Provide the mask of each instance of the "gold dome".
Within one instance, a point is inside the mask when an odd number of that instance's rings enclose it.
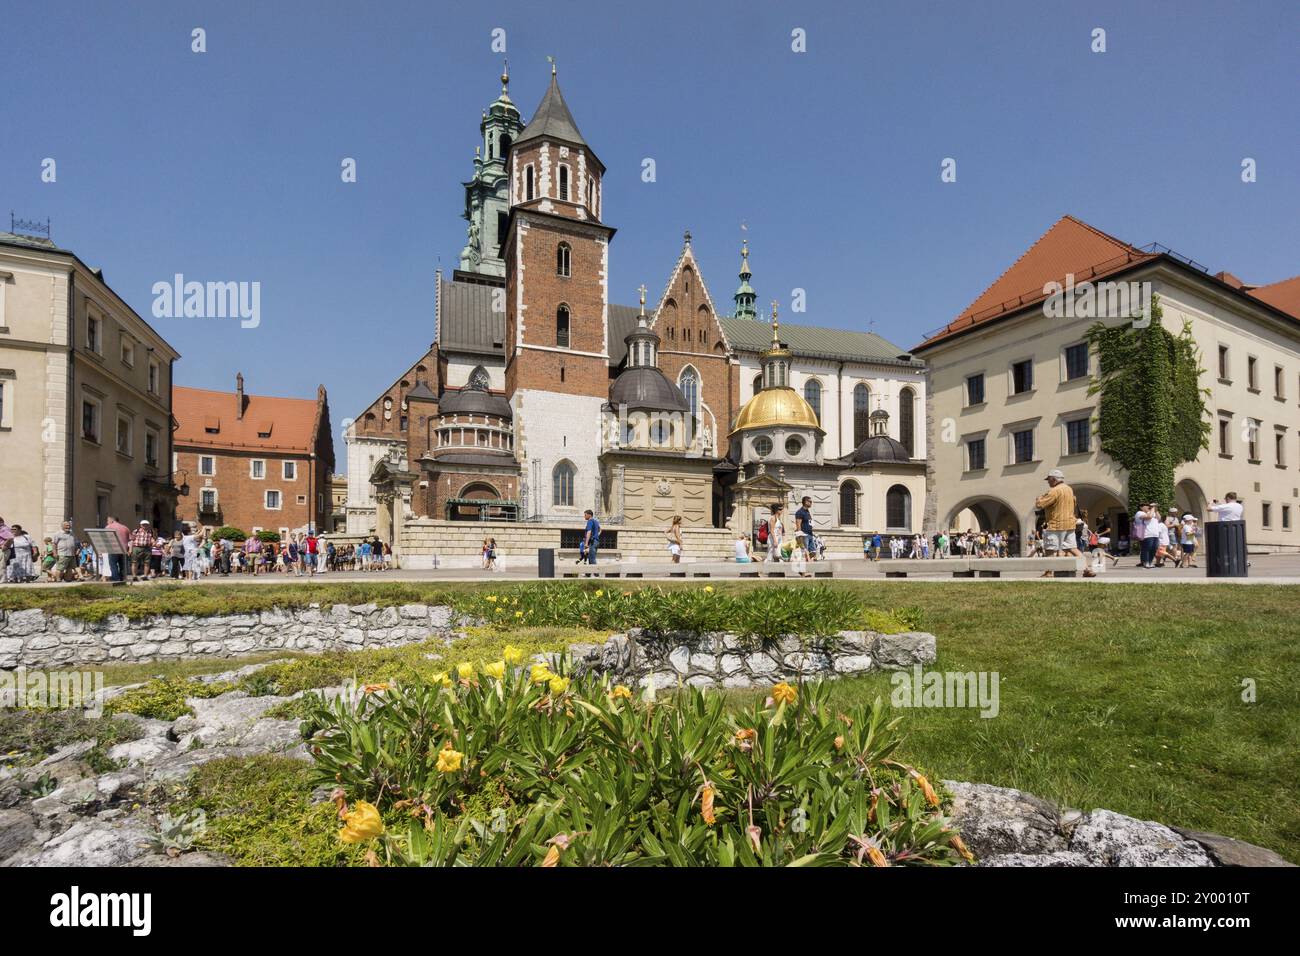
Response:
[[[791,387],[773,387],[761,390],[743,406],[737,418],[731,434],[754,428],[779,427],[811,428],[822,431],[815,414],[806,400]]]

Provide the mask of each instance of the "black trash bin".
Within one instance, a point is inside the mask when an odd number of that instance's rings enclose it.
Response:
[[[555,548],[538,548],[538,578],[555,578]]]
[[[1248,576],[1245,520],[1221,520],[1208,522],[1205,526],[1206,577],[1244,577]]]

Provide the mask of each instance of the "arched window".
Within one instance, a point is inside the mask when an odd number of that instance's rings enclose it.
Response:
[[[587,206],[589,210],[594,212],[594,180],[588,177],[587,184]]]
[[[855,480],[844,481],[839,490],[839,522],[841,526],[852,527],[859,524],[858,509],[859,486]]]
[[[690,415],[693,419],[699,417],[699,376],[696,370],[691,366],[687,366],[679,376],[678,384],[687,402]]]
[[[576,475],[576,470],[572,463],[566,460],[559,463],[555,466],[552,476],[553,482],[553,506],[564,507],[572,507],[574,503],[574,487]]]
[[[870,436],[870,389],[864,384],[860,383],[854,388],[853,397],[853,443],[856,448]]]
[[[569,169],[567,165],[560,165],[558,175],[558,199],[567,201],[569,198]]]
[[[804,386],[804,395],[805,399],[811,407],[819,424],[822,422],[822,410],[821,406],[822,390],[821,383],[815,379],[809,379]]]
[[[508,157],[512,142],[512,141],[509,135],[502,135],[500,142],[500,147],[499,154],[503,157]]]
[[[525,170],[525,200],[532,200],[535,196],[534,173],[534,166],[528,165]]]
[[[754,376],[753,383],[753,391],[756,395],[762,388],[762,382],[763,378],[761,374]]]
[[[899,440],[906,449],[911,457],[915,457],[915,427],[914,423],[915,405],[915,394],[910,387],[905,387],[900,391],[899,426]]]
[[[570,341],[570,313],[567,306],[562,305],[557,308],[556,321],[556,343],[558,347],[568,348]]]
[[[888,490],[886,498],[886,523],[889,530],[898,531],[910,531],[911,500],[909,491],[903,485],[895,485]]]
[[[571,246],[566,242],[561,242],[557,248],[557,275],[564,277],[571,277]]]
[[[484,367],[480,365],[474,368],[470,374],[468,382],[468,387],[478,390],[487,391],[490,387],[490,379]]]

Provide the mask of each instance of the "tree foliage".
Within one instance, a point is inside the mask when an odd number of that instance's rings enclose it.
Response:
[[[1131,513],[1147,502],[1173,503],[1175,468],[1194,459],[1209,446],[1210,426],[1206,404],[1208,389],[1200,388],[1200,354],[1187,321],[1177,336],[1163,327],[1159,297],[1152,298],[1150,323],[1093,324],[1086,337],[1099,356],[1098,374],[1089,392],[1099,396],[1096,431],[1102,451],[1128,472],[1128,505]]]

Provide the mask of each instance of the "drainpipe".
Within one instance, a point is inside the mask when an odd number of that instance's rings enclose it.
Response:
[[[839,458],[846,454],[844,443],[844,429],[843,382],[844,361],[840,361],[837,372],[837,397],[838,440]]]

